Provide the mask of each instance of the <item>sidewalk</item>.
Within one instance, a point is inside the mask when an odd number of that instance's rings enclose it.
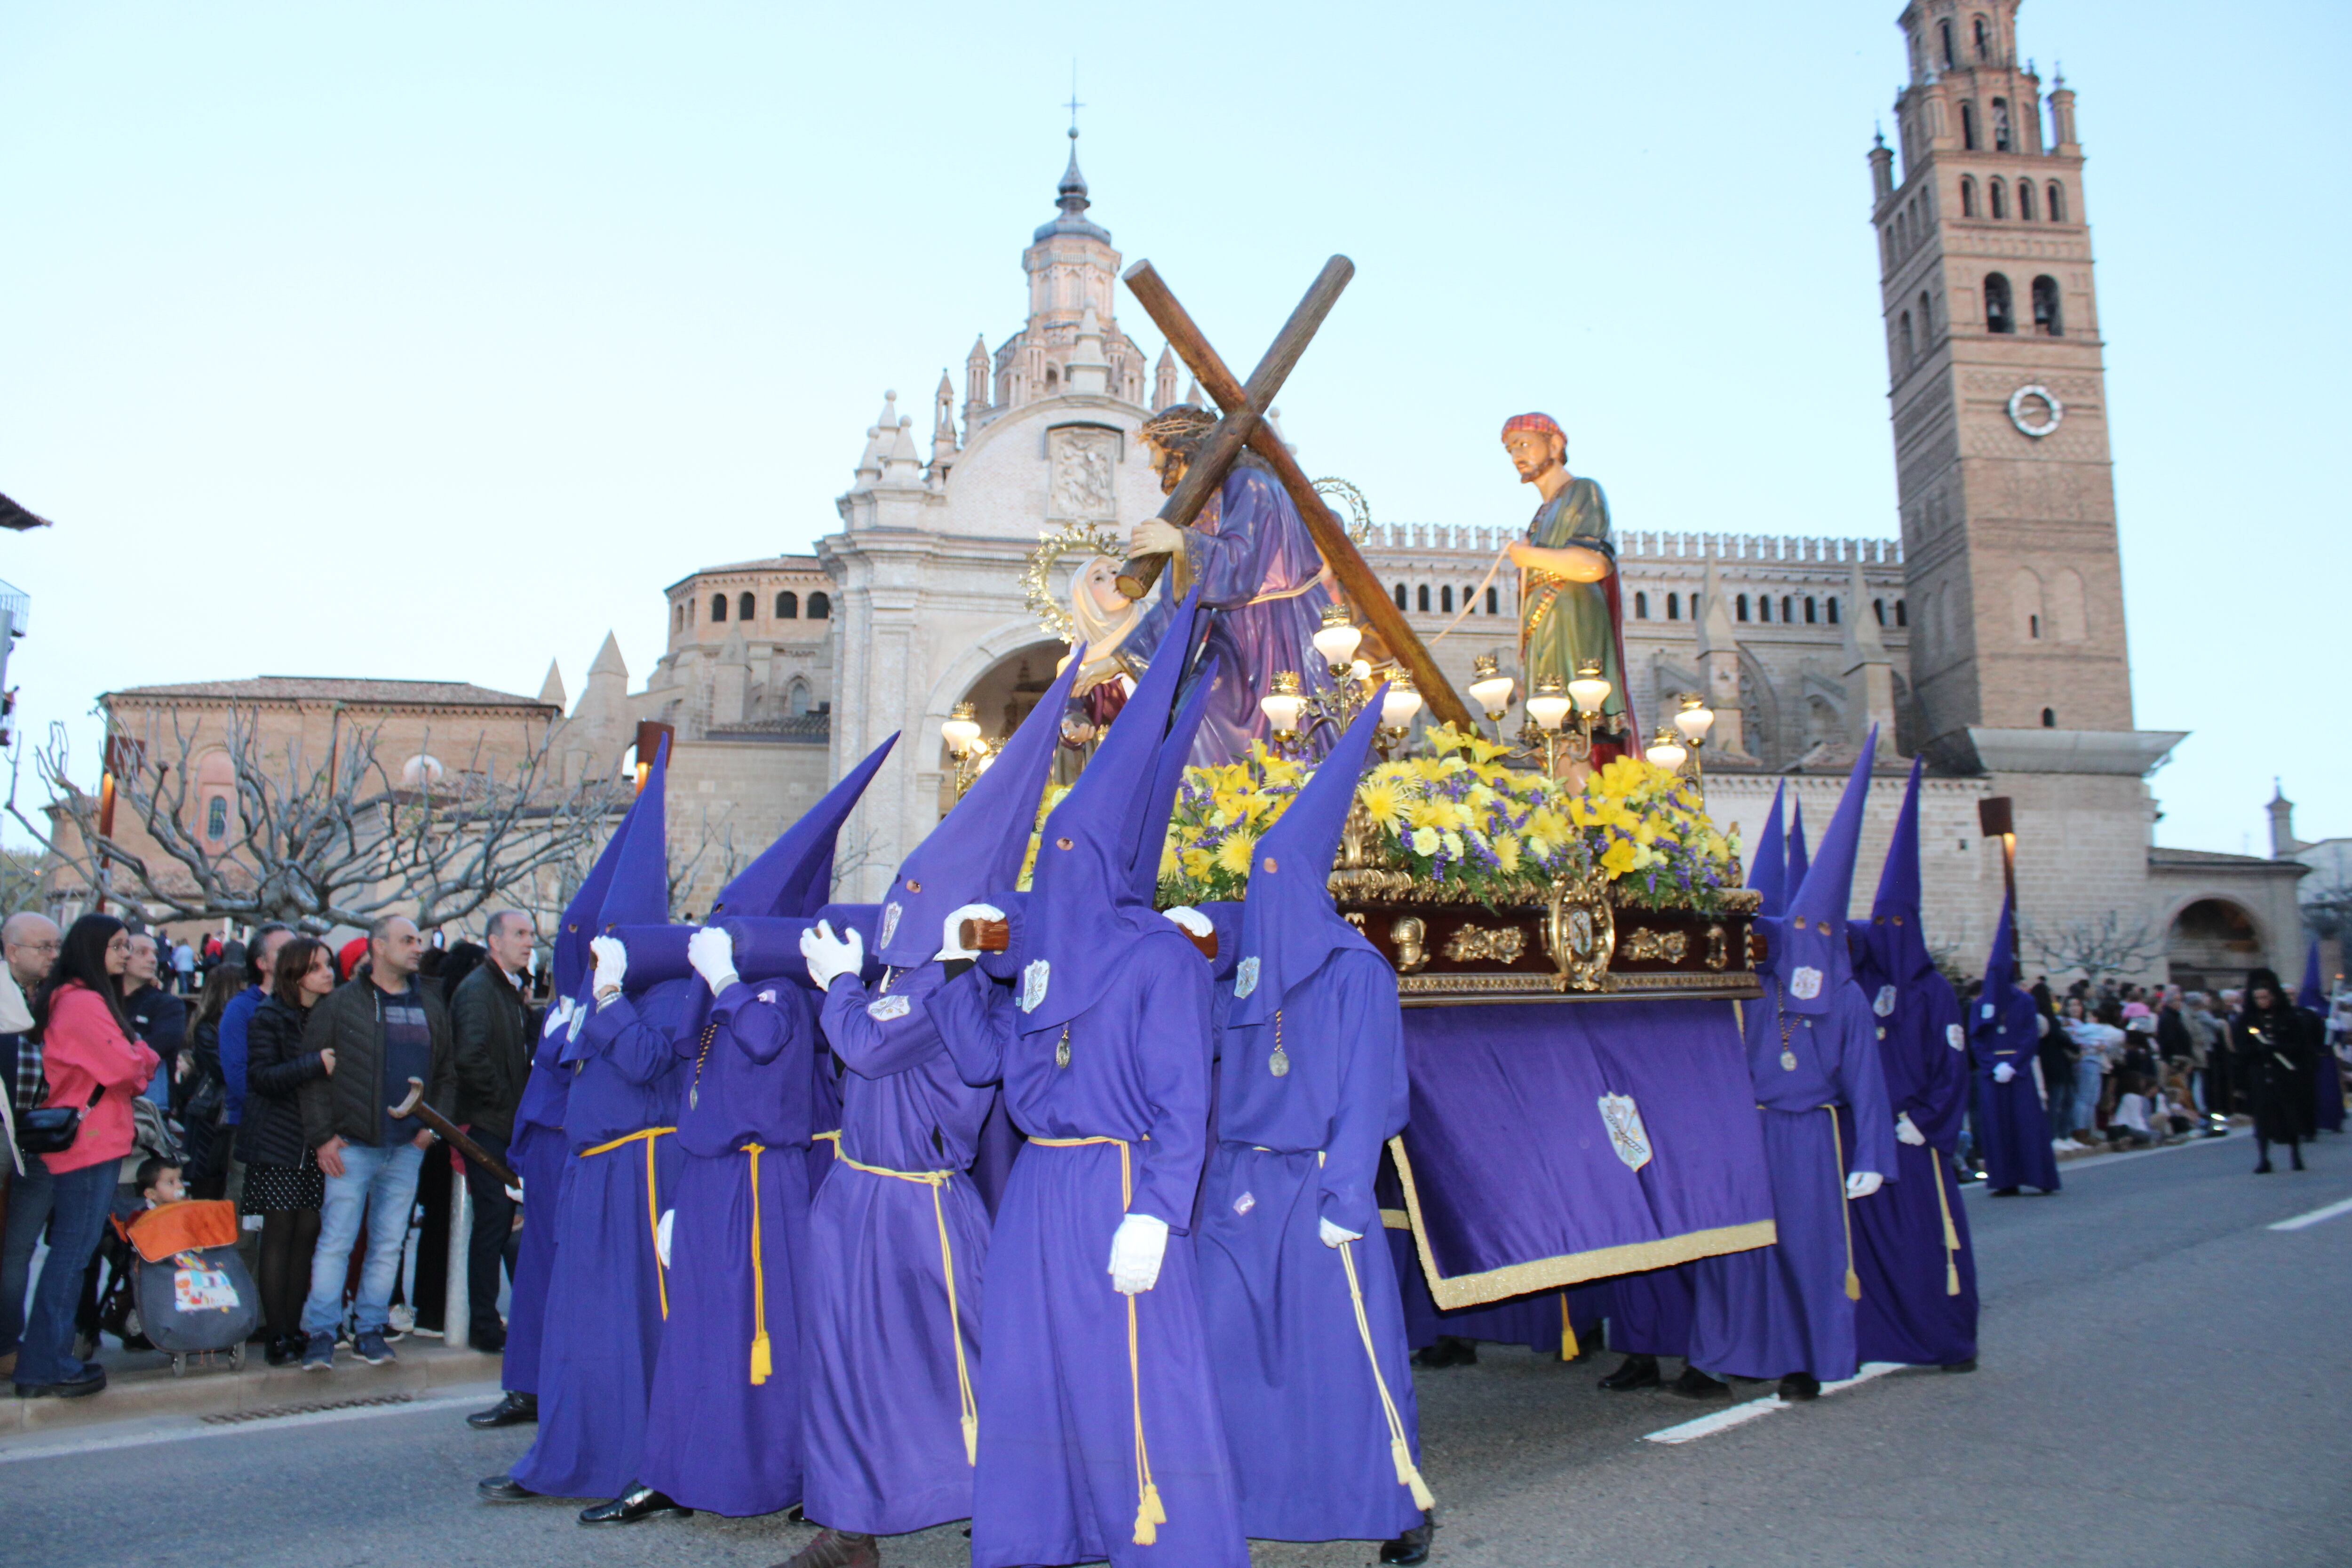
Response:
[[[192,1364],[185,1376],[174,1378],[168,1357],[154,1352],[126,1352],[110,1339],[97,1358],[109,1373],[109,1386],[99,1394],[77,1399],[14,1398],[0,1391],[0,1440],[31,1431],[56,1432],[110,1422],[179,1415],[208,1419],[298,1412],[331,1405],[412,1396],[455,1386],[496,1384],[502,1358],[469,1349],[452,1350],[436,1340],[410,1334],[393,1345],[397,1360],[372,1367],[341,1346],[331,1373],[305,1373],[297,1365],[267,1367],[258,1343],[249,1346],[245,1369],[232,1373],[224,1354],[211,1365]]]

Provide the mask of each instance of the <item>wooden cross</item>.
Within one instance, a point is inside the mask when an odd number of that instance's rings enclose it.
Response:
[[[1139,261],[1123,279],[1204,390],[1217,403],[1223,416],[1187,467],[1184,476],[1159,516],[1177,528],[1190,526],[1223,482],[1244,444],[1265,460],[1291,498],[1319,552],[1352,605],[1410,674],[1433,715],[1467,732],[1476,729],[1469,711],[1292,455],[1264,420],[1264,413],[1355,270],[1348,258],[1331,258],[1244,385],[1238,382],[1149,261]],[[1122,566],[1117,587],[1130,599],[1142,598],[1166,562],[1165,555],[1139,557]]]

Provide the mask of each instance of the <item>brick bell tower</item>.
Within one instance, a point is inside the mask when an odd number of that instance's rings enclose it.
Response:
[[[2047,139],[2041,79],[2016,49],[2017,0],[1913,0],[1898,18],[1908,49],[1909,79],[1895,103],[1902,171],[1882,139],[1869,155],[1878,241],[1911,639],[1909,731],[1938,766],[1972,773],[1979,765],[1969,729],[2129,731],[2133,723],[2093,260],[2073,94],[2056,76],[2047,95]]]

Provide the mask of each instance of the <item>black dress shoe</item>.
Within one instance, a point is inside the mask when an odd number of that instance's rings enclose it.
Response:
[[[2263,1160],[2252,1170],[2254,1174],[2273,1173],[2273,1167],[2268,1160]]]
[[[1804,1402],[1817,1399],[1821,1391],[1821,1382],[1811,1374],[1804,1373],[1790,1373],[1780,1379],[1780,1393],[1783,1401]]]
[[[578,1521],[583,1525],[625,1524],[660,1515],[690,1516],[693,1510],[677,1503],[664,1492],[640,1485],[634,1485],[620,1496],[606,1502],[582,1510]]]
[[[1694,1366],[1686,1365],[1685,1370],[1668,1387],[1670,1392],[1685,1397],[1705,1398],[1728,1394],[1729,1384],[1713,1377]]]
[[[1399,1536],[1382,1543],[1378,1555],[1378,1563],[1384,1565],[1413,1565],[1427,1563],[1435,1525],[1429,1513],[1425,1510],[1423,1522],[1407,1530]]]
[[[503,1332],[468,1334],[468,1347],[483,1353],[502,1353],[507,1338]]]
[[[468,1426],[478,1429],[491,1429],[520,1424],[535,1423],[538,1419],[536,1394],[508,1390],[499,1404],[489,1408],[469,1414],[466,1418]]]
[[[1941,1364],[1940,1370],[1947,1373],[1972,1373],[1978,1369],[1978,1359],[1972,1356],[1958,1362]]]
[[[1478,1357],[1475,1345],[1469,1339],[1450,1335],[1444,1335],[1414,1355],[1413,1363],[1427,1370],[1476,1364]]]
[[[265,1362],[269,1366],[284,1365],[299,1361],[304,1344],[299,1339],[292,1336],[277,1336],[268,1340],[265,1346]]]
[[[43,1397],[77,1398],[98,1394],[107,1386],[107,1373],[102,1366],[92,1363],[85,1364],[80,1373],[73,1378],[47,1384],[15,1383],[15,1394],[19,1398],[39,1398]]]
[[[1663,1382],[1655,1357],[1648,1354],[1628,1354],[1617,1369],[1598,1381],[1598,1387],[1604,1391],[1622,1392],[1658,1386]]]
[[[477,1484],[478,1496],[487,1502],[516,1502],[536,1499],[543,1495],[522,1486],[506,1473],[484,1479]]]
[[[1991,1196],[2001,1197],[2020,1195],[2021,1188],[2015,1184],[2010,1186],[1990,1190]]]

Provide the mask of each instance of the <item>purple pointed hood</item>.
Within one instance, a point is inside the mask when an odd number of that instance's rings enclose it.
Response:
[[[2306,962],[2296,1000],[2297,1006],[2325,1013],[2328,1005],[2323,987],[2318,943],[2315,940],[2307,949]]]
[[[1875,747],[1875,727],[1855,763],[1840,802],[1822,837],[1821,853],[1789,896],[1786,917],[1768,937],[1767,968],[1781,983],[1785,1008],[1801,1014],[1822,1014],[1832,1010],[1838,989],[1851,981],[1851,957],[1845,928],[1854,868]]]
[[[1178,654],[1153,659],[1074,786],[1045,823],[1032,887],[1013,942],[1020,1032],[1032,1033],[1059,1026],[1094,1005],[1120,968],[1129,943],[1150,937],[1180,935],[1137,890],[1134,864],[1166,727],[1183,673],[1198,599],[1190,594],[1169,619],[1160,647]]]
[[[1969,1034],[1990,1036],[2014,1026],[2023,1033],[2032,1031],[2035,1008],[2032,997],[2015,984],[2017,968],[2014,907],[2005,899],[1979,995],[1970,1011]]]
[[[593,919],[580,921],[577,976],[571,993],[585,1006],[589,1004],[593,963],[588,945],[595,935],[615,933],[624,926],[667,927],[669,900],[666,820],[666,773],[669,742],[665,738],[627,815],[597,865],[604,875]],[[560,1061],[570,1064],[587,1055],[580,1030],[575,1026],[560,1054]],[[583,909],[588,889],[584,886],[572,906]],[[566,936],[572,936],[572,909],[566,909]],[[633,973],[631,990],[640,989],[643,980]]]
[[[758,857],[722,888],[709,915],[807,917],[830,900],[833,866],[839,830],[899,737],[895,731],[863,759]]]
[[[1915,758],[1873,905],[1871,923],[1863,931],[1863,941],[1872,952],[1874,966],[1896,984],[1905,984],[1933,968],[1922,926],[1919,810],[1922,770],[1920,759]]]
[[[1156,903],[1160,865],[1164,852],[1168,825],[1215,680],[1218,661],[1213,650],[1203,655],[1191,689],[1160,748],[1131,868],[1136,896],[1148,903]]]
[[[593,968],[588,945],[598,930],[597,920],[632,818],[645,796],[640,794],[597,856],[587,875],[563,910],[551,943],[551,977],[554,995],[572,998],[582,991]]]
[[[1747,867],[1748,887],[1759,892],[1759,916],[1779,917],[1786,903],[1787,876],[1783,820],[1785,784],[1779,785]]]
[[[940,947],[944,920],[956,909],[1013,886],[1019,877],[1041,796],[1061,740],[1061,725],[1071,688],[1087,656],[1083,642],[1073,649],[1061,672],[990,763],[928,836],[903,860],[882,907],[876,955],[887,964],[908,969],[929,961]]]
[[[1337,912],[1328,884],[1346,819],[1352,805],[1387,688],[1377,691],[1277,819],[1255,843],[1244,906],[1239,961],[1234,972],[1233,1000],[1224,1021],[1233,1027],[1263,1023],[1282,1007],[1291,988],[1309,979],[1337,950],[1352,947],[1376,952],[1364,936]]]
[[[1806,838],[1801,795],[1790,801],[1790,820],[1786,841],[1787,888],[1792,890],[1801,884],[1810,868],[1810,855]]]

